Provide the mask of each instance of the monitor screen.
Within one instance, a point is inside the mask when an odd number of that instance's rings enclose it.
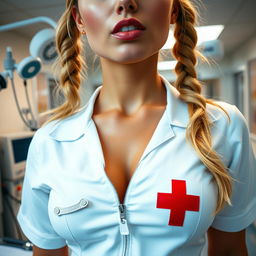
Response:
[[[30,143],[32,139],[32,137],[28,137],[26,138],[13,139],[12,142],[12,146],[14,157],[15,164],[16,163],[20,163],[18,162],[26,161],[27,157],[28,150]]]

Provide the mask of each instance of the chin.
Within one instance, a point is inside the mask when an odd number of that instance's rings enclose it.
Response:
[[[110,61],[121,64],[134,64],[146,61],[149,58],[157,53],[158,51],[152,53],[138,52],[135,53],[134,51],[133,53],[126,51],[128,52],[122,53],[117,53],[110,55],[109,53],[109,55],[105,53],[106,54],[101,54],[97,53],[100,57],[109,61]]]

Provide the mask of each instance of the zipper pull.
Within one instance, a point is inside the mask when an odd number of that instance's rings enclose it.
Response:
[[[120,204],[119,206],[120,218],[120,231],[121,235],[129,235],[129,231],[126,218],[126,208],[124,204]]]

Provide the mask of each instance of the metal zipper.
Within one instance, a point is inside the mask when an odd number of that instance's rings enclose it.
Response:
[[[135,175],[137,175],[138,169],[142,160],[144,157],[144,152],[136,167],[128,185],[123,202],[123,203],[120,202],[118,194],[113,184],[107,175],[105,169],[105,161],[103,153],[103,150],[101,145],[100,140],[95,123],[94,122],[92,118],[91,121],[90,126],[91,124],[94,126],[95,136],[97,136],[99,149],[101,153],[101,156],[99,160],[102,162],[103,166],[103,171],[102,173],[112,189],[114,193],[115,198],[118,203],[119,212],[120,216],[120,233],[123,239],[123,251],[122,256],[126,256],[127,255],[128,241],[129,231],[126,216],[126,208],[125,204],[127,195],[128,194],[133,180]]]
[[[103,174],[105,178],[111,187],[117,202],[118,202],[120,217],[120,232],[124,240],[124,245],[123,256],[127,255],[128,239],[129,231],[127,222],[126,217],[126,208],[125,204],[127,195],[129,194],[130,188],[134,179],[135,175],[136,176],[142,160],[145,158],[145,153],[148,146],[153,137],[156,130],[154,132],[140,159],[139,160],[132,176],[128,185],[125,195],[124,199],[123,204],[121,203],[119,199],[118,194],[113,184],[110,180],[106,173],[105,168],[105,161],[102,146],[100,142],[99,134],[98,134],[96,125],[93,119],[91,119],[91,123],[89,125],[93,124],[94,128],[95,136],[97,136],[98,142],[98,146],[101,153],[100,161],[102,162],[103,166]],[[158,124],[160,123],[162,119],[166,112],[165,110]],[[155,128],[157,129],[158,126]]]
[[[93,125],[94,127],[94,133],[98,140],[98,146],[100,151],[100,155],[99,159],[101,163],[102,161],[103,166],[103,170],[102,175],[103,173],[104,177],[109,184],[114,194],[115,199],[118,204],[118,208],[120,216],[119,220],[120,233],[122,237],[123,243],[123,251],[122,256],[126,256],[127,254],[128,241],[129,231],[126,216],[126,208],[125,204],[127,193],[131,184],[134,175],[133,175],[128,185],[128,186],[124,199],[123,203],[121,203],[117,192],[113,184],[107,175],[105,169],[105,161],[103,153],[103,150],[101,145],[99,136],[95,122],[94,122],[92,118],[91,121],[89,125]],[[134,172],[134,174],[137,172],[138,166],[139,166],[142,159],[142,157],[139,161],[137,166]]]
[[[127,252],[128,242],[129,229],[128,228],[126,216],[126,206],[123,204],[119,204],[120,220],[120,232],[123,238],[124,242],[123,251],[122,255],[125,256]]]

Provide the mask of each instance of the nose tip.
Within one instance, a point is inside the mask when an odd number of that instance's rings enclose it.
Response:
[[[122,11],[126,10],[125,11],[135,12],[137,10],[138,6],[135,0],[120,0],[118,1],[117,10],[117,11],[119,15]]]

